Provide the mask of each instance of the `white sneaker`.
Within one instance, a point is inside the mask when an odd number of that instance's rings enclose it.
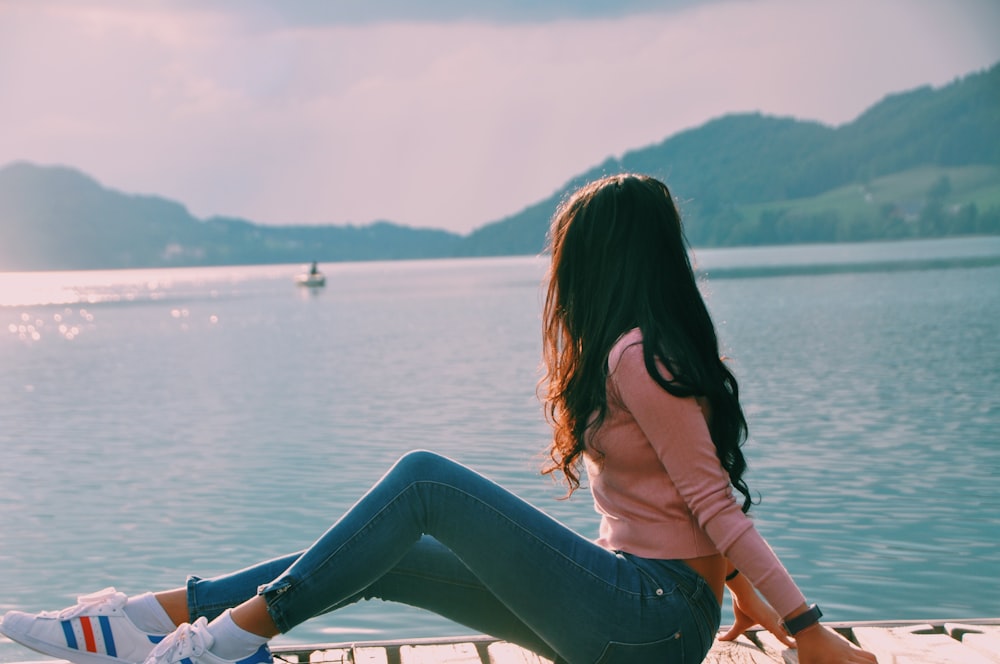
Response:
[[[153,648],[165,636],[147,633],[136,627],[123,611],[128,596],[110,587],[96,593],[79,597],[77,605],[55,612],[29,614],[18,611],[10,611],[0,621],[0,632],[18,643],[44,654],[69,660],[77,664],[137,664],[143,661]]]
[[[145,660],[144,664],[274,664],[268,645],[262,645],[252,656],[239,660],[228,660],[215,655],[209,651],[215,641],[207,628],[208,624],[206,617],[200,617],[192,624],[184,623],[156,645]]]

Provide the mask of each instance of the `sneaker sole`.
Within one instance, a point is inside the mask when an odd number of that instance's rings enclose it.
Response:
[[[49,642],[38,640],[28,635],[18,634],[12,634],[5,630],[3,622],[0,620],[0,632],[15,642],[39,653],[67,660],[76,664],[141,664],[141,661],[133,661],[107,655],[82,651],[64,646],[58,646]]]

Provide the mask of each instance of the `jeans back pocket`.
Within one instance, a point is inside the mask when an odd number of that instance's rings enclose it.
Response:
[[[634,644],[610,641],[606,646],[595,664],[683,664],[683,634],[679,631],[672,636],[648,643]]]

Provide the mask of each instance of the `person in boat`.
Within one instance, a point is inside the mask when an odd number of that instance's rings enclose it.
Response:
[[[315,276],[319,274],[317,262],[313,261],[311,264],[309,271],[309,275],[311,276]]]
[[[559,207],[551,225],[551,262],[543,314],[544,377],[539,391],[554,432],[545,473],[562,476],[572,494],[585,472],[601,524],[596,542],[583,537],[471,469],[429,451],[406,453],[362,498],[306,550],[213,578],[189,577],[184,587],[129,597],[109,587],[58,613],[8,612],[0,626],[8,637],[38,651],[84,664],[255,664],[272,661],[267,641],[313,617],[370,597],[418,606],[559,661],[571,664],[701,663],[719,631],[724,584],[733,592],[736,620],[726,639],[758,623],[796,645],[801,664],[872,662],[876,660],[826,627],[746,514],[752,503],[741,446],[748,432],[735,378],[720,356],[716,332],[694,277],[678,213],[668,188],[658,180],[640,175],[615,175],[584,186]]]

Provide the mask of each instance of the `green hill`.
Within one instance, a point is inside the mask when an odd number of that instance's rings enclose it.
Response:
[[[628,152],[574,178],[551,197],[512,216],[479,229],[464,240],[460,249],[473,255],[536,253],[544,244],[548,220],[559,201],[582,182],[617,172],[645,172],[664,179],[679,199],[691,243],[705,246],[794,242],[849,241],[972,233],[1000,233],[1000,71],[1000,64],[988,70],[972,74],[939,89],[927,87],[887,97],[852,122],[835,128],[812,122],[750,114],[729,115],[671,137],[658,144]]]
[[[239,219],[196,219],[180,204],[160,197],[129,195],[106,188],[81,172],[65,167],[41,167],[22,162],[0,169],[0,270],[72,269],[237,264],[534,254],[543,250],[549,221],[559,201],[582,182],[616,172],[644,172],[663,178],[677,196],[691,243],[700,246],[849,241],[1000,233],[1000,64],[937,89],[927,87],[889,96],[849,123],[838,127],[758,114],[729,115],[607,161],[573,178],[550,197],[526,207],[522,212],[482,227],[465,237],[445,231],[409,228],[383,221],[364,226],[266,226]]]

